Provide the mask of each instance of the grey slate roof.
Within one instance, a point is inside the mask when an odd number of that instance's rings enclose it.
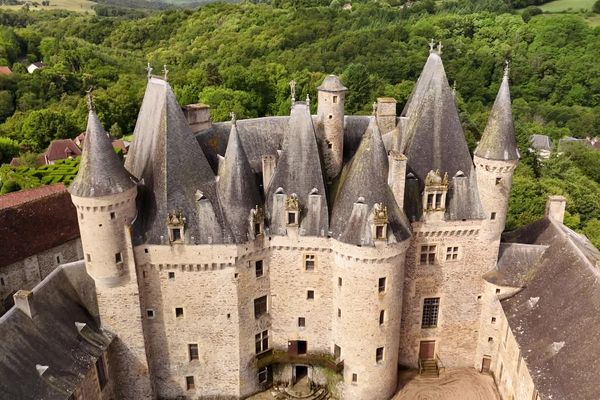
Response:
[[[89,110],[88,121],[86,131],[86,139],[78,173],[69,188],[69,191],[72,195],[80,197],[99,197],[121,193],[135,186],[131,176],[125,169],[120,159],[114,150],[109,137],[102,127],[94,110]]]
[[[452,220],[485,219],[485,214],[480,199],[474,167],[471,167],[470,173],[464,175],[459,172],[450,180],[449,185],[446,203],[445,220]]]
[[[529,271],[531,267],[536,265],[539,261],[548,247],[544,245],[513,243],[501,243],[496,268],[484,275],[484,279],[491,283],[501,286],[523,287],[527,282]]]
[[[391,190],[387,183],[389,167],[387,153],[378,127],[375,118],[371,116],[371,121],[362,139],[360,146],[350,163],[344,167],[338,182],[339,188],[334,201],[331,225],[332,237],[346,243],[360,245],[374,245],[371,228],[373,209],[375,204],[379,203],[388,208],[388,236],[387,241],[391,243],[400,242],[410,237],[409,223],[403,212],[398,206]]]
[[[531,145],[532,148],[536,150],[542,150],[551,151],[553,148],[553,146],[549,136],[545,135],[534,134],[529,137],[529,141]]]
[[[474,154],[483,158],[495,160],[515,160],[519,159],[519,155],[517,147],[513,122],[510,92],[508,77],[506,73],[504,76],[483,134]]]
[[[536,387],[543,399],[575,400],[600,398],[600,333],[600,252],[584,237],[555,221],[543,219],[505,237],[509,240],[538,245],[549,246],[537,264],[532,265],[529,269],[523,290],[511,297],[500,301]]]
[[[346,91],[348,88],[344,87],[339,78],[335,75],[327,75],[324,79],[322,83],[316,90],[322,91],[335,92]]]
[[[186,242],[198,244],[213,243],[221,243],[231,237],[231,233],[225,228],[224,217],[217,197],[216,178],[205,156],[197,143],[168,83],[158,78],[150,78],[148,83],[134,132],[134,140],[130,148],[125,167],[144,184],[140,189],[140,205],[141,213],[138,217],[145,242],[156,244],[168,242],[167,222],[169,212],[181,211],[186,219],[185,232]]]
[[[95,288],[93,280],[87,275],[83,261],[60,266],[34,288],[31,304],[33,315],[33,319],[15,306],[0,318],[0,379],[0,398],[9,400],[68,399],[70,395],[81,382],[90,368],[95,368],[94,364],[113,339],[114,335],[100,328],[96,319]],[[49,366],[41,377],[35,365]],[[87,324],[81,335],[78,331],[75,322]]]
[[[246,154],[239,137],[236,124],[232,124],[229,141],[225,155],[219,167],[219,178],[217,186],[219,196],[225,216],[234,238],[237,243],[241,243],[248,240],[249,218],[250,210],[256,206],[261,204],[260,196],[257,189],[257,182],[248,161]]]
[[[288,127],[283,141],[282,152],[266,194],[266,212],[271,219],[271,233],[279,233],[286,226],[279,226],[273,218],[275,212],[274,207],[273,197],[277,189],[281,187],[286,195],[297,194],[302,209],[300,216],[300,233],[309,236],[318,236],[328,231],[329,219],[326,197],[326,193],[313,122],[308,106],[303,102],[296,102],[292,108]],[[309,195],[314,189],[326,200],[322,202],[320,217],[315,225],[307,216],[307,206],[309,202]]]

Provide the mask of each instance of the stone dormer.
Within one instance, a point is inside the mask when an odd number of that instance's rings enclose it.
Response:
[[[168,214],[168,218],[167,222],[169,238],[169,243],[185,243],[185,229],[186,219],[180,211],[176,211]]]

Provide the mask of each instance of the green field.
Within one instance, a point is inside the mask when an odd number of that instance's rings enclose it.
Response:
[[[556,12],[573,11],[577,12],[583,9],[586,10],[591,10],[595,0],[557,0],[544,4],[539,7],[545,12]]]
[[[92,7],[97,3],[87,0],[50,0],[50,6],[37,6],[30,5],[30,10],[54,10],[61,9],[78,12],[93,12]],[[17,10],[22,8],[22,5],[9,6],[5,5],[0,5],[0,9],[10,9]],[[41,4],[41,0],[36,2]]]

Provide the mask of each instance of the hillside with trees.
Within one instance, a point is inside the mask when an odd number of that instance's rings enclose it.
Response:
[[[232,110],[241,118],[289,113],[289,80],[296,80],[298,97],[312,96],[326,73],[338,73],[349,90],[346,106],[347,114],[368,114],[376,96],[395,96],[401,110],[426,60],[430,38],[442,40],[444,65],[451,84],[456,82],[457,99],[468,144],[473,149],[482,132],[501,79],[505,59],[511,59],[511,85],[515,120],[522,160],[515,176],[508,228],[515,228],[542,216],[546,194],[564,194],[569,199],[567,225],[586,233],[600,246],[600,153],[590,148],[572,147],[542,163],[527,150],[530,134],[547,134],[556,142],[564,135],[580,138],[600,136],[600,29],[589,25],[583,17],[575,15],[538,15],[525,21],[521,15],[506,13],[503,1],[480,2],[461,0],[451,5],[424,1],[408,5],[380,2],[353,2],[351,11],[343,8],[345,1],[319,1],[277,0],[268,3],[210,4],[195,10],[168,10],[147,14],[136,12],[115,16],[80,15],[64,12],[0,12],[0,64],[11,67],[13,75],[0,75],[0,162],[8,162],[13,156],[42,152],[53,138],[75,138],[86,126],[85,90],[93,87],[99,118],[115,138],[132,133],[146,81],[146,63],[150,63],[158,75],[166,64],[169,79],[181,104],[200,102],[210,104],[214,121],[226,120]],[[2,166],[0,180],[19,182],[12,189],[41,183],[22,179],[16,172]],[[42,59],[47,66],[29,75],[23,65]]]

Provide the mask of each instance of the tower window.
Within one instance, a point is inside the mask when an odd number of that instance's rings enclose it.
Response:
[[[191,390],[195,389],[195,385],[194,378],[193,376],[186,376],[186,388],[187,390]]]
[[[116,218],[116,213],[114,212],[110,212],[110,219],[113,220]]]
[[[454,247],[447,247],[446,257],[446,261],[453,261],[458,259],[458,255],[459,248],[456,246],[452,246]]]
[[[380,312],[379,319],[379,324],[382,325],[384,324],[385,320],[385,310],[381,310]]]
[[[342,313],[341,309],[338,308],[337,312],[338,316],[338,318],[341,318]]]
[[[386,278],[384,277],[380,278],[379,277],[378,284],[378,292],[380,293],[385,292],[386,288]]]
[[[267,296],[265,295],[260,297],[256,299],[254,299],[254,310],[255,318],[258,318],[263,315],[267,313]]]
[[[334,344],[334,357],[337,361],[338,360],[341,358],[341,347],[337,346],[339,345]]]
[[[338,96],[334,95],[333,98],[333,102],[335,105],[338,101]]]
[[[435,264],[436,258],[436,245],[422,245],[421,248],[420,253],[419,264],[422,265],[431,265]]]
[[[199,359],[198,344],[188,344],[188,347],[189,361],[197,360]]]
[[[305,317],[299,317],[298,320],[298,327],[305,327]]]
[[[115,253],[115,263],[120,263],[124,260],[122,258],[122,254],[120,251],[119,253]]]
[[[495,182],[496,185],[498,185],[502,182],[502,178],[500,177],[496,177]]]
[[[155,317],[155,311],[152,309],[148,309],[146,310],[148,319],[154,319]]]
[[[175,272],[168,272],[168,277],[170,280],[174,280],[175,278]]]
[[[257,278],[263,276],[264,272],[263,264],[263,260],[257,260],[255,263],[255,274]]]
[[[307,293],[307,299],[309,300],[313,300],[315,298],[315,294],[314,290],[308,290]]]
[[[422,319],[422,328],[430,328],[437,327],[438,318],[439,312],[439,302],[440,298],[425,298],[424,301]]]
[[[385,239],[386,233],[385,234],[386,228],[385,230],[385,225],[376,225],[375,230],[375,238],[378,239]]]
[[[338,287],[342,287],[342,285],[343,281],[341,277],[338,277]]]
[[[177,307],[175,310],[176,319],[177,318],[182,318],[184,314],[183,308],[181,307]]]
[[[182,235],[181,228],[172,228],[171,231],[171,241],[173,242],[177,242],[182,240]]]
[[[332,143],[328,140],[326,140],[326,144],[328,149],[332,149]]]
[[[493,343],[493,337],[488,337],[488,343]]]
[[[255,335],[255,346],[256,354],[258,354],[268,350],[269,349],[268,330],[265,330]]]
[[[288,225],[297,225],[297,212],[288,212]]]
[[[89,262],[91,261],[91,256],[88,252],[86,255],[86,261]]]
[[[358,374],[354,373],[352,375],[352,383],[357,383],[357,375]]]
[[[61,261],[61,257],[60,255],[56,255],[55,258],[56,264],[60,264],[62,260]]]
[[[307,254],[304,256],[304,260],[305,270],[308,271],[314,271],[316,258],[315,254]]]
[[[496,323],[496,317],[492,317],[491,319],[491,323],[494,324]]]
[[[379,363],[383,361],[384,355],[384,347],[380,347],[376,349],[376,362]]]
[[[492,212],[490,216],[491,221],[492,220],[495,220],[496,218],[496,212]]]

